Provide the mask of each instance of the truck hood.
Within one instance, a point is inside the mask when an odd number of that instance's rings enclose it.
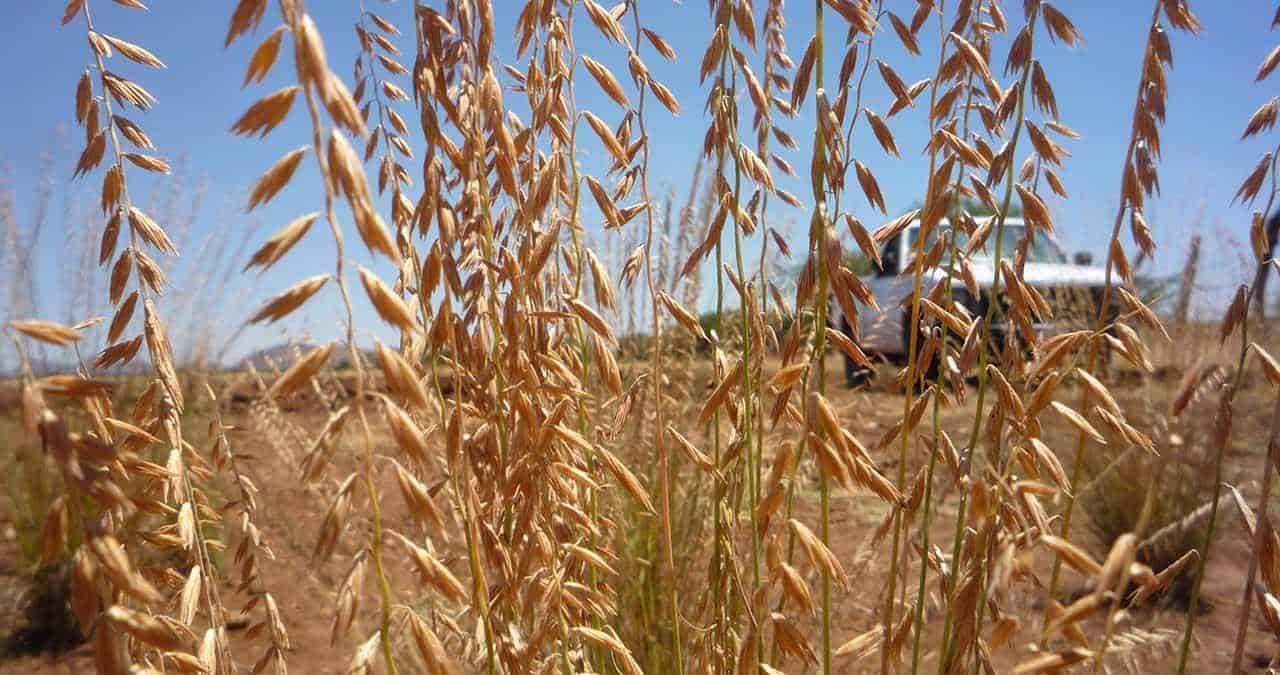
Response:
[[[1101,267],[1070,264],[1039,263],[1027,262],[1024,271],[1024,281],[1031,286],[1040,287],[1099,287],[1105,284],[1106,276],[1105,269]],[[980,287],[987,288],[991,286],[995,277],[995,268],[992,260],[976,260],[970,262],[970,268]],[[946,273],[945,269],[935,269],[930,271],[930,277],[936,281],[945,277]]]

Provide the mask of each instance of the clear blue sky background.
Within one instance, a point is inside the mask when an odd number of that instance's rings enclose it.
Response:
[[[138,81],[160,100],[152,112],[127,114],[147,130],[163,155],[191,166],[189,184],[205,179],[209,190],[187,241],[188,251],[219,237],[243,238],[247,228],[258,227],[250,251],[269,233],[295,216],[321,208],[310,158],[292,185],[270,204],[244,217],[239,193],[281,154],[308,142],[310,129],[300,109],[263,142],[231,136],[229,126],[253,100],[287,83],[292,65],[284,58],[263,84],[241,89],[244,67],[253,47],[273,26],[274,2],[262,29],[226,50],[222,44],[233,1],[151,0],[149,13],[126,10],[104,0],[90,0],[99,31],[145,45],[169,65],[158,72],[113,58],[108,67]],[[1156,271],[1168,273],[1179,268],[1191,233],[1206,235],[1207,270],[1203,285],[1208,304],[1221,299],[1243,276],[1249,210],[1229,203],[1237,186],[1276,135],[1240,143],[1238,139],[1250,113],[1277,93],[1277,80],[1255,85],[1256,67],[1280,36],[1268,30],[1275,3],[1261,0],[1197,0],[1191,4],[1205,25],[1199,38],[1173,33],[1175,65],[1169,76],[1170,99],[1160,172],[1164,195],[1146,211],[1160,245]],[[1151,2],[1059,2],[1084,35],[1086,44],[1072,48],[1038,39],[1036,52],[1055,87],[1063,121],[1084,135],[1066,146],[1073,155],[1063,173],[1071,201],[1049,200],[1065,248],[1092,251],[1100,260],[1117,201],[1120,164],[1126,141]],[[48,0],[9,0],[0,11],[0,87],[9,97],[0,111],[0,162],[17,196],[17,216],[29,220],[43,152],[54,151],[58,191],[39,261],[47,314],[62,280],[62,230],[83,227],[84,215],[67,211],[65,196],[87,188],[91,208],[101,171],[81,187],[67,186],[83,133],[73,127],[59,151],[55,128],[72,123],[74,85],[89,58],[82,19],[60,27],[62,3]],[[641,21],[669,39],[679,53],[678,63],[666,63],[645,44],[645,59],[654,75],[679,95],[685,111],[675,118],[656,105],[650,109],[655,193],[670,184],[684,194],[705,128],[697,67],[712,26],[703,1],[644,0]],[[890,119],[905,158],[884,156],[863,125],[853,151],[878,174],[891,216],[920,199],[927,163],[918,144],[927,126],[921,109]],[[306,276],[331,270],[332,247],[326,230],[317,226],[284,262],[230,299],[222,330],[231,330],[264,297]],[[311,0],[308,5],[325,38],[330,64],[348,78],[355,53],[356,0]],[[931,76],[936,62],[936,27],[932,24],[922,31],[923,57],[910,56],[889,30],[879,35],[876,52],[910,82]],[[308,305],[288,327],[326,340],[340,334],[338,306],[331,298]],[[787,7],[789,48],[797,62],[813,27],[812,2],[792,2]],[[583,19],[578,27],[579,49],[625,74],[625,58],[618,46],[605,44]],[[622,113],[581,72],[578,103],[615,123]],[[803,147],[787,158],[805,171],[813,125],[811,103],[797,119],[783,121]],[[513,58],[511,25],[522,2],[496,0],[500,55]],[[369,6],[410,32],[411,2],[368,0]],[[285,327],[248,330],[232,356],[278,341]],[[891,100],[872,68],[865,105],[883,114]],[[854,190],[853,211],[870,227],[883,221]],[[591,138],[581,159],[594,174],[601,151]],[[807,199],[808,178],[780,180],[784,188]],[[805,213],[773,207],[778,222],[806,222]],[[886,6],[908,18],[916,3],[911,0],[886,0]],[[1022,24],[1021,2],[1006,2],[1013,31]],[[154,183],[133,170],[134,193],[144,194]],[[838,70],[838,44],[828,53],[829,73]],[[1004,42],[996,50],[997,73],[1003,68]],[[414,157],[409,173],[420,176],[420,157]],[[362,328],[377,325],[371,317],[357,317]],[[413,127],[415,116],[407,106],[400,108]],[[828,24],[839,26],[839,17],[828,11]],[[368,256],[359,250],[355,260],[369,265]]]

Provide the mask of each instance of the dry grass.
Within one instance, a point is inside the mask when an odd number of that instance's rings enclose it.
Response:
[[[1212,342],[1231,341],[1236,359],[1210,368],[1154,355],[1170,338],[1135,281],[1125,235],[1149,258],[1155,249],[1143,206],[1154,193],[1173,35],[1200,29],[1184,0],[1154,0],[1113,228],[1100,304],[1075,303],[1067,333],[1044,338],[1031,327],[1062,313],[1022,276],[1029,239],[1004,260],[1005,214],[1019,207],[1030,230],[1055,231],[1044,189],[1063,197],[1070,130],[1040,59],[1082,39],[1067,14],[1045,0],[916,2],[909,17],[872,0],[814,2],[815,32],[795,61],[782,35],[790,9],[779,0],[711,0],[715,31],[704,44],[674,45],[645,26],[641,2],[531,2],[518,9],[488,0],[419,1],[359,12],[354,80],[343,80],[302,0],[238,0],[225,40],[258,39],[243,80],[253,86],[274,69],[292,73],[288,86],[258,96],[231,129],[281,153],[251,184],[247,211],[290,193],[300,212],[245,257],[246,267],[272,268],[319,226],[333,242],[333,263],[271,296],[246,322],[278,322],[324,293],[342,299],[345,337],[216,387],[179,368],[160,306],[176,238],[129,195],[133,172],[169,173],[145,132],[124,113],[160,103],[110,65],[164,66],[156,55],[94,23],[103,0],[70,0],[63,23],[87,36],[89,65],[75,88],[76,116],[87,138],[74,173],[100,182],[105,223],[98,249],[113,310],[96,360],[78,358],[95,322],[9,321],[22,362],[21,423],[46,452],[23,526],[42,567],[69,569],[69,604],[100,672],[332,669],[307,657],[336,646],[351,672],[904,672],[1051,671],[1142,666],[1181,642],[1179,673],[1186,669],[1220,512],[1235,406],[1273,398],[1280,365],[1250,337],[1252,297],[1271,254],[1262,219],[1276,201],[1277,154],[1267,154],[1243,183],[1238,199],[1267,198],[1252,227],[1258,277],[1240,288]],[[849,267],[848,241],[866,257],[916,219],[907,362],[871,406],[828,385],[829,355],[868,361],[855,340],[827,326],[833,301],[848,317],[877,300]],[[1253,538],[1233,668],[1239,669],[1255,596],[1268,631],[1280,638],[1280,543],[1268,518],[1273,442],[1255,508],[1231,492]],[[708,125],[693,186],[680,209],[650,181],[650,121],[705,99]],[[262,454],[297,478],[308,512],[305,554],[281,555],[263,535],[276,494],[259,489]],[[873,166],[925,145],[929,172],[922,207],[890,220]],[[286,580],[316,573],[328,582],[333,608],[320,637],[280,602],[298,591]],[[992,239],[999,273],[982,317],[953,301],[952,286],[971,285],[970,255]],[[646,66],[677,55],[698,67],[706,92],[672,92]],[[878,55],[885,39],[936,62],[931,78],[911,84]],[[1186,627],[1137,623],[1175,583],[1186,585]],[[35,343],[70,351],[76,373],[38,377],[27,356]],[[366,302],[398,340],[362,351],[354,306]],[[812,209],[805,237],[791,237],[768,223],[776,201]],[[498,62],[494,13],[516,11],[514,63]],[[141,385],[115,389],[105,372],[144,356],[151,369]],[[798,114],[817,119],[812,148],[801,149],[785,127]],[[895,114],[911,106],[928,110],[928,129],[903,130]],[[1274,100],[1249,119],[1245,136],[1269,131],[1277,114]],[[714,282],[715,314],[707,327],[696,312],[702,286]],[[776,183],[808,166],[808,202]],[[307,196],[290,187],[299,172],[315,172],[324,190]],[[849,205],[864,200],[888,222],[865,228]],[[280,138],[288,115],[307,119],[305,138]],[[871,87],[893,95],[886,111],[862,106]],[[793,255],[801,269],[792,290],[775,273]],[[577,38],[599,35],[610,51],[579,53]],[[355,240],[378,262],[372,270],[350,261]],[[580,109],[575,91],[603,93],[596,110]],[[956,206],[968,199],[995,214],[981,219]],[[1009,326],[1010,339],[993,342],[991,326]],[[199,282],[192,298],[228,288]],[[745,258],[750,239],[759,238],[759,260]],[[947,215],[947,235],[927,237]],[[1126,396],[1126,379],[1148,389]]]

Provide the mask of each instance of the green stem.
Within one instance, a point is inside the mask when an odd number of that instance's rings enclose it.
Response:
[[[1002,259],[1006,214],[1011,204],[1016,172],[1015,160],[1018,143],[1025,120],[1025,95],[1033,61],[1031,52],[1034,45],[1035,26],[1039,8],[1039,4],[1031,4],[1026,24],[1029,31],[1026,62],[1022,68],[1015,115],[1016,120],[1008,151],[1004,191],[996,225],[992,284],[979,347],[977,399],[970,437],[965,448],[969,455],[964,477],[972,476],[973,464],[977,457],[977,443],[980,437],[984,404],[988,386],[986,370],[993,321],[1000,303],[998,302],[1001,286],[1000,264]],[[952,572],[948,594],[948,609],[945,617],[939,673],[945,672],[949,664],[951,630],[954,619],[950,604],[950,599],[960,574],[964,522],[967,503],[967,492],[962,494],[957,517],[952,546]]]
[[[715,528],[715,539],[710,582],[712,591],[713,629],[719,655],[712,661],[720,664],[719,669],[726,669],[728,656],[733,653],[728,630],[728,595],[731,582],[726,571],[732,568],[732,551],[728,547],[728,523],[724,522],[725,506],[723,502],[728,492],[727,479],[720,471],[723,452],[721,446],[721,415],[719,409],[713,414],[712,431],[716,471],[711,473],[715,498],[712,505]],[[712,378],[717,381],[716,351],[723,336],[724,312],[723,245],[721,236],[715,244],[715,271],[716,285],[715,336],[711,344],[712,354]],[[712,182],[714,192],[723,182],[726,155],[722,144],[716,147],[716,180]],[[722,4],[716,18],[718,26],[725,31],[728,40],[730,28],[727,5]],[[725,80],[725,63],[722,58],[719,82],[723,88]],[[718,204],[720,197],[717,191],[715,197]],[[727,659],[723,664],[717,659]]]
[[[1229,425],[1216,447],[1214,494],[1205,536],[1204,552],[1198,560],[1195,580],[1187,612],[1179,660],[1179,675],[1185,673],[1200,597],[1202,584],[1207,567],[1216,527],[1222,489],[1223,459],[1230,442],[1231,430]],[[1253,282],[1246,292],[1240,324],[1241,337],[1239,354],[1235,374],[1225,395],[1227,410],[1219,410],[1218,415],[1228,415],[1226,423],[1230,423],[1230,409],[1241,384],[1249,349],[1248,329],[1249,311],[1253,304],[1254,294],[1263,275],[1267,270],[1267,261],[1261,258],[1257,264]],[[1276,162],[1273,158],[1271,166],[1271,192],[1264,213],[1270,213],[1279,189]],[[1269,475],[1273,469],[1268,465],[1264,470]],[[1260,506],[1264,513],[1268,505],[1264,502]],[[1252,589],[1246,587],[1246,594]],[[1276,153],[1280,153],[1278,146]]]
[[[736,151],[739,144],[739,134],[736,98],[737,69],[731,72],[732,86],[723,98],[730,107],[728,114],[730,132],[729,141],[734,149],[734,179],[733,198],[734,240],[736,271],[741,286],[739,290],[739,324],[743,366],[742,379],[742,417],[739,424],[748,458],[745,468],[751,501],[748,511],[752,537],[753,584],[751,598],[760,586],[760,538],[757,526],[755,505],[759,502],[758,467],[758,458],[753,451],[752,399],[753,395],[751,374],[752,370],[751,336],[748,291],[753,285],[745,273],[742,235],[743,225],[737,217],[741,200],[742,168]],[[721,79],[723,84],[730,49],[726,49],[721,64]],[[726,23],[726,35],[731,34],[730,26]],[[756,617],[753,607],[749,615]],[[753,627],[758,633],[759,625]]]
[[[909,336],[906,383],[903,398],[902,428],[900,438],[897,486],[906,493],[908,453],[912,429],[908,423],[916,380],[921,377],[918,364],[920,303],[924,270],[923,261],[925,234],[922,221],[921,230],[915,243],[913,285],[910,301],[910,320],[906,328]],[[903,509],[895,509],[889,575],[884,612],[881,657],[881,674],[888,673],[890,669],[893,620],[900,552],[907,527],[907,512]],[[934,183],[939,144],[931,142],[926,200],[936,199]],[[940,43],[937,73],[941,73],[946,55],[944,27],[945,3],[938,6]],[[930,87],[930,104],[929,109],[930,139],[936,134],[937,122],[932,113],[937,97],[939,78],[935,75]],[[922,593],[927,571],[927,548],[922,563],[920,589]],[[916,663],[913,646],[913,670]],[[937,404],[935,396],[935,418]],[[931,455],[930,464],[935,460]]]
[[[866,52],[855,90],[854,110],[845,136],[846,146],[853,148],[852,137],[854,128],[862,110],[862,100],[863,86],[870,64],[875,33],[867,35]],[[795,475],[797,469],[803,461],[803,452],[807,444],[802,430],[796,448],[796,454],[792,462],[793,468],[787,479],[787,485],[785,493],[786,519],[790,520],[794,510],[796,480]],[[786,560],[789,564],[794,560],[795,542],[795,532],[789,532],[787,536]],[[800,391],[809,392],[812,381],[813,367],[805,371],[800,384]],[[840,201],[842,194],[841,189],[834,189],[831,211],[837,214],[841,213]],[[769,664],[778,661],[778,643],[774,641],[770,650]],[[786,606],[786,595],[784,594],[777,600],[776,611],[781,612]],[[877,21],[882,15],[883,0],[877,0]],[[793,320],[800,321],[803,317],[802,308],[797,307]],[[845,174],[853,160],[847,160],[844,166],[839,167],[841,175]],[[764,278],[762,273],[762,294],[765,287]],[[806,396],[802,405],[808,405],[808,400]],[[759,434],[764,435],[762,425]],[[763,245],[762,247],[762,266],[763,262]],[[762,421],[764,415],[759,416]],[[766,294],[764,301],[768,299]]]
[[[1092,373],[1096,370],[1098,353],[1096,336],[1105,323],[1113,285],[1112,276],[1114,265],[1114,250],[1117,245],[1124,214],[1128,204],[1127,199],[1122,196],[1113,224],[1106,264],[1106,277],[1095,321],[1095,338],[1091,343],[1085,368]],[[1078,484],[1083,468],[1083,460],[1087,437],[1082,431],[1077,437],[1070,484],[1073,488],[1068,494],[1063,516],[1063,522],[1060,537],[1069,538],[1078,494],[1074,487]],[[1140,77],[1139,91],[1135,103],[1129,143],[1126,150],[1122,173],[1122,182],[1131,162],[1137,141],[1139,117],[1142,105],[1145,77],[1145,71]],[[1050,622],[1050,615],[1060,582],[1062,562],[1060,556],[1055,558],[1048,591],[1043,627],[1047,628]],[[1154,29],[1158,24],[1161,8],[1161,0],[1155,0],[1150,25]],[[1088,410],[1090,394],[1086,387],[1082,393],[1081,410]],[[1152,48],[1150,36],[1144,51],[1144,61],[1150,58]],[[1040,649],[1046,648],[1049,637],[1042,629]]]
[[[652,325],[653,335],[651,376],[656,417],[653,432],[653,442],[657,451],[658,469],[660,473],[661,513],[663,540],[663,554],[668,574],[668,588],[673,638],[673,646],[676,674],[684,674],[677,576],[673,555],[669,460],[665,442],[664,407],[662,400],[663,349],[658,295],[652,268],[652,249],[655,227],[652,207],[648,205],[645,209],[646,221],[646,235],[644,259],[646,280],[652,303]],[[647,97],[647,82],[639,85],[639,98],[636,111],[636,120],[641,139],[640,184],[645,205],[651,204],[648,183],[648,171],[650,151],[645,112]],[[642,41],[638,0],[631,0],[631,11],[634,21],[637,55]]]
[[[566,14],[566,43],[569,53],[567,78],[569,85],[565,88],[568,93],[570,115],[567,160],[572,176],[568,209],[573,250],[576,267],[574,279],[574,297],[581,296],[585,276],[583,247],[581,240],[580,206],[581,180],[579,165],[576,159],[576,139],[578,127],[578,120],[575,89],[572,85],[577,66],[576,45],[572,35],[572,28],[576,3],[571,3]],[[587,376],[593,356],[586,339],[586,333],[580,319],[574,318],[574,332],[578,347],[582,382],[589,383],[592,379]],[[583,437],[590,439],[586,397],[578,397],[576,407],[578,430]],[[599,647],[592,644],[583,644],[589,663],[605,663],[605,658]],[[591,491],[587,500],[591,522],[598,522],[598,493]],[[599,588],[598,571],[595,566],[588,566],[588,586],[594,591]],[[588,451],[586,457],[591,474],[595,475],[598,468],[594,451]],[[598,546],[594,529],[590,534],[589,544],[593,550]],[[600,628],[598,617],[593,617],[593,627]]]
[[[815,299],[815,348],[812,362],[817,369],[817,391],[826,395],[825,358],[829,271],[824,263],[829,218],[827,213],[825,187],[827,172],[826,142],[823,124],[819,123],[815,127],[813,191],[815,205],[810,224],[811,255],[815,255],[818,283]],[[831,635],[831,575],[823,568],[821,592],[822,600],[821,634],[823,675],[830,675],[832,654]],[[814,103],[817,111],[819,98],[824,86],[824,45],[823,0],[815,0],[815,70]],[[830,513],[829,482],[824,472],[819,472],[820,510],[820,538],[825,546],[829,541]]]
[[[1275,471],[1276,453],[1280,448],[1280,396],[1277,396],[1272,415],[1272,427],[1263,469],[1264,474],[1262,490],[1257,507],[1258,523],[1255,533],[1253,553],[1250,557],[1250,562],[1242,594],[1241,609],[1232,661],[1231,673],[1239,673],[1249,626],[1249,619],[1260,552],[1264,542],[1263,537],[1268,536],[1271,531],[1269,511],[1269,505]]]
[[[930,530],[934,513],[932,509],[932,494],[938,451],[937,447],[941,437],[940,416],[940,398],[935,396],[932,407],[931,432],[933,444],[926,473],[923,520],[921,534],[921,549],[926,557],[922,562],[917,592],[915,625],[914,629],[912,671],[913,675],[918,672],[923,621],[923,609],[927,577],[927,559],[930,543]],[[945,298],[951,298],[954,278],[954,262],[960,253],[955,234],[957,225],[953,222],[951,227],[950,250],[946,277],[944,281],[946,288]],[[969,129],[970,109],[972,101],[972,72],[966,79],[966,100],[963,117],[961,138],[967,138]],[[943,322],[940,347],[939,362],[945,364],[949,350],[948,327]],[[958,206],[960,190],[964,173],[964,165],[961,159],[953,189],[953,210]],[[939,368],[936,384],[938,392],[945,386],[945,370]]]
[[[472,603],[477,612],[484,627],[486,651],[486,667],[489,675],[497,675],[498,671],[496,649],[493,639],[493,628],[486,589],[475,581],[483,576],[483,562],[478,543],[472,535],[470,524],[475,516],[470,509],[469,489],[464,489],[469,481],[466,470],[467,462],[464,458],[458,472],[454,473],[454,492],[459,502],[463,514],[466,544],[469,565],[472,578]],[[464,414],[465,409],[462,405],[462,373],[455,356],[460,354],[457,331],[449,331],[453,369],[453,377],[454,411]],[[446,284],[445,293],[445,307],[452,307],[451,291]],[[438,395],[443,396],[437,376],[435,382]]]

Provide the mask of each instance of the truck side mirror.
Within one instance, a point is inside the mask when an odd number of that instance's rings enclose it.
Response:
[[[1073,259],[1073,264],[1084,266],[1092,265],[1093,261],[1093,257],[1091,253],[1086,251],[1075,252]]]
[[[888,277],[897,275],[899,271],[899,259],[900,255],[899,244],[900,234],[885,244],[881,252],[881,266],[875,275],[879,277]]]

